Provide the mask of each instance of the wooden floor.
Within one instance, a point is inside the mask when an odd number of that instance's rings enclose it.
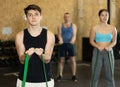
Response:
[[[52,67],[53,73],[55,80],[55,87],[90,87],[91,75],[91,63],[79,62],[81,63],[77,63],[77,72],[78,82],[76,83],[72,82],[71,77],[72,77],[70,71],[71,73],[71,70],[68,62],[68,64],[65,64],[64,73],[64,80],[62,82],[58,82],[56,81],[57,71],[57,65],[56,63],[52,63]],[[1,67],[0,70],[0,87],[16,87],[15,84],[16,86],[17,73],[15,72],[18,72],[18,67]],[[120,87],[120,60],[116,60],[115,63],[115,83],[116,87]],[[102,70],[99,82],[98,87],[107,87],[106,82],[104,78],[104,71]]]

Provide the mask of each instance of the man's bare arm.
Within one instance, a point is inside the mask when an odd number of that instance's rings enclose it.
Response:
[[[55,43],[55,38],[53,33],[48,31],[47,34],[47,43],[45,49],[45,53],[43,54],[45,62],[45,63],[49,63],[51,59],[52,54]]]
[[[70,43],[74,44],[76,40],[76,36],[77,28],[75,24],[74,23],[72,27],[73,29],[72,37]]]
[[[19,58],[21,64],[22,63],[23,65],[25,58],[25,48],[23,42],[23,31],[20,32],[16,35],[15,42],[16,47]]]

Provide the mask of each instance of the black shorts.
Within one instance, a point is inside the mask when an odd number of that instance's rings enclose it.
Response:
[[[75,46],[73,44],[69,43],[62,43],[64,44],[60,45],[59,51],[60,53],[60,57],[73,56],[75,56]]]

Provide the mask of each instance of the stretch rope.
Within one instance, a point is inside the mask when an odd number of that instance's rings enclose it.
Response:
[[[96,61],[94,67],[94,71],[92,77],[93,75],[92,80],[91,87],[94,87],[94,79],[96,70],[98,63],[99,54],[100,54],[99,50],[97,50],[97,56]]]
[[[114,74],[113,70],[114,68],[112,56],[112,54],[109,50],[108,55],[110,66],[111,73],[112,77],[112,81],[114,78]],[[115,83],[112,84],[115,86]]]
[[[24,72],[23,76],[22,87],[25,87],[26,80],[27,76],[28,66],[29,58],[28,54],[26,54],[24,66]],[[43,53],[41,57],[42,57],[43,66],[45,79],[46,81],[46,87],[48,87],[48,85],[47,78],[45,65],[44,60]]]
[[[111,54],[112,53],[108,52],[108,56],[110,65],[111,75],[113,76],[112,64],[112,59],[111,61],[112,57],[111,59]]]
[[[26,54],[24,66],[24,72],[23,76],[22,87],[25,87],[25,84],[27,76],[28,66],[29,58],[28,54]]]
[[[57,74],[59,77],[60,73],[60,64],[59,66],[60,58],[60,46],[58,46],[58,53],[57,64],[58,68],[57,69]]]
[[[48,87],[47,76],[46,69],[44,61],[44,57],[43,54],[41,55],[43,64],[44,74],[45,79],[46,83],[46,87]]]

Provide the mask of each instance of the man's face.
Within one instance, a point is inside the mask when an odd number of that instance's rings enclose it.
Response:
[[[42,17],[39,11],[35,10],[29,10],[27,14],[27,20],[29,23],[29,24],[34,26],[35,25],[39,24],[41,19],[42,19]]]
[[[68,14],[64,14],[64,20],[65,22],[69,22],[70,20],[70,15]]]

